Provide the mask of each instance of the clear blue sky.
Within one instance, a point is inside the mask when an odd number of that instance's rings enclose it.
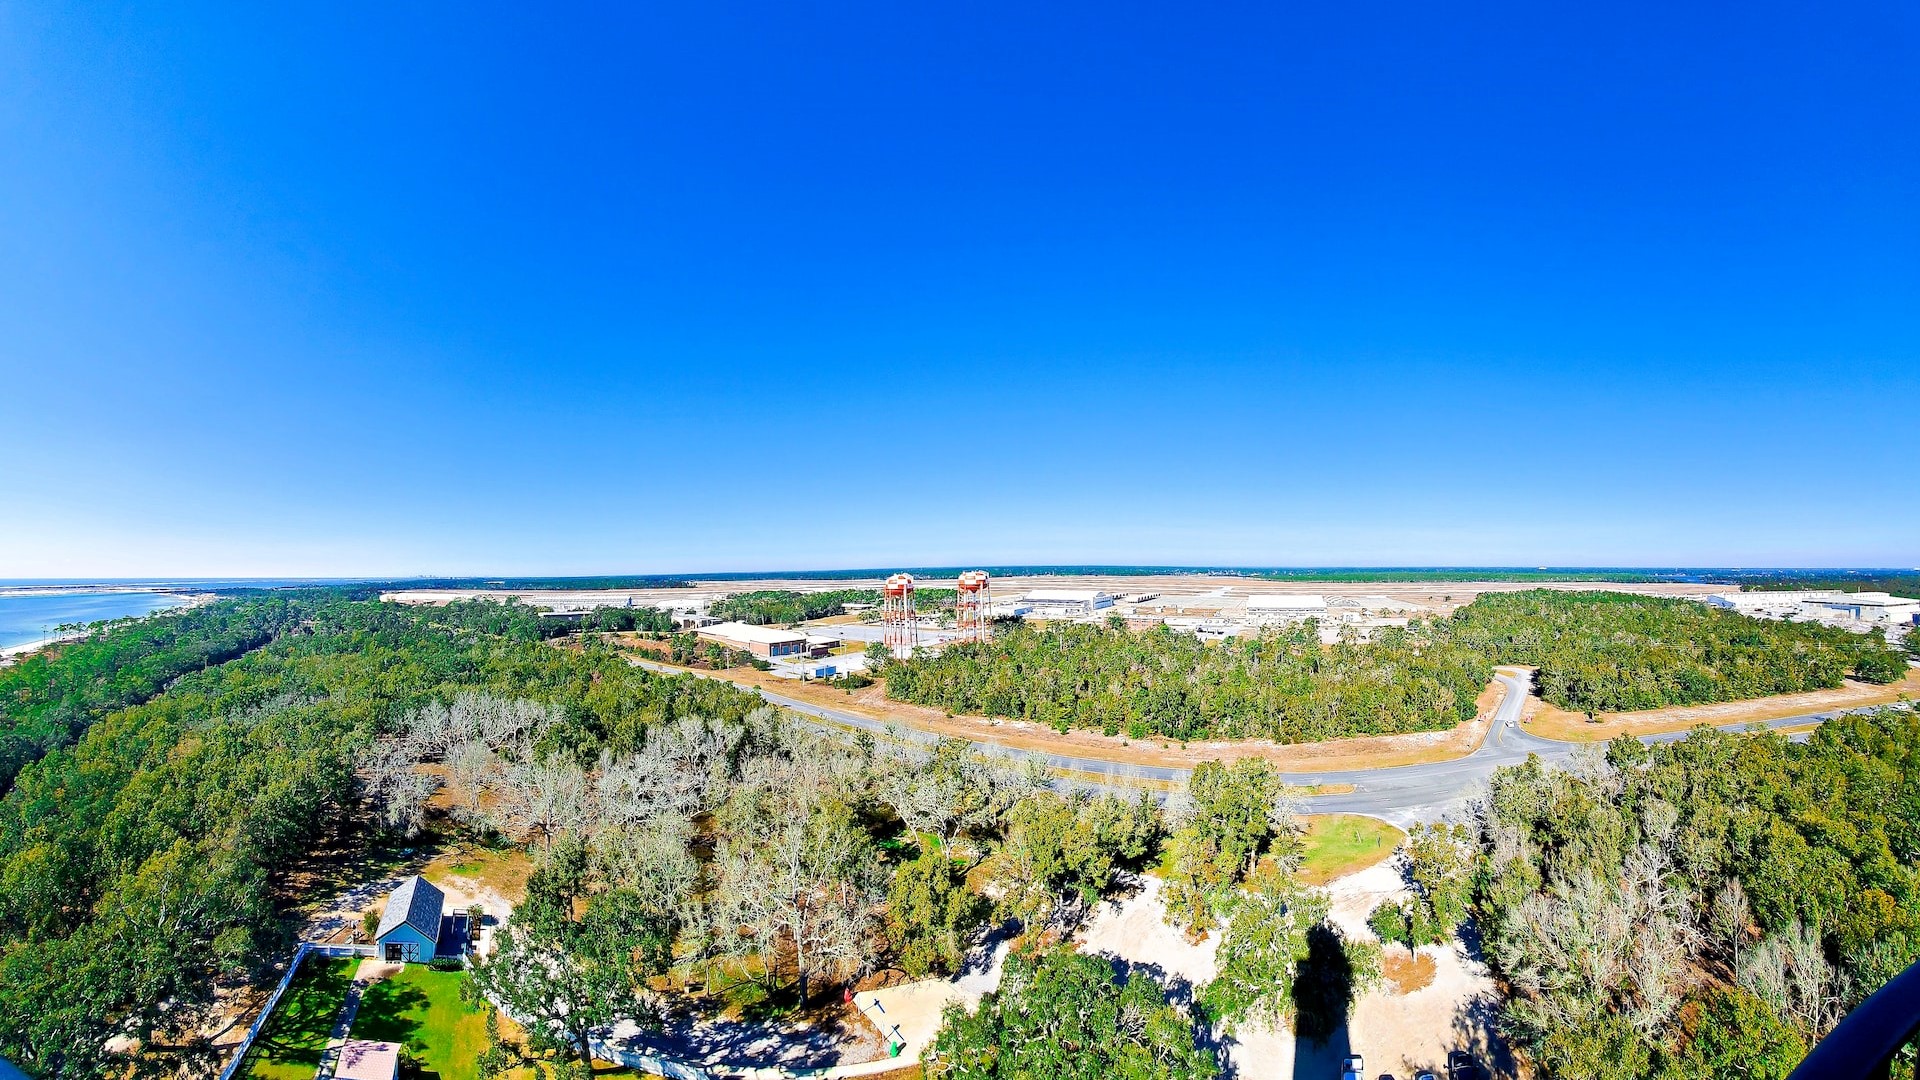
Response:
[[[1266,564],[1920,565],[1920,9],[1912,5],[1201,5],[510,5],[0,5],[0,575],[570,573],[1059,561]]]

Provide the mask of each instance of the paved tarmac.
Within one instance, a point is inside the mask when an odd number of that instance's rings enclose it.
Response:
[[[1549,764],[1565,765],[1582,747],[1603,747],[1602,743],[1553,741],[1526,733],[1519,725],[1520,714],[1531,689],[1531,676],[1495,675],[1508,688],[1480,747],[1469,755],[1438,762],[1371,769],[1282,774],[1289,783],[1299,785],[1354,785],[1350,793],[1313,796],[1304,800],[1309,813],[1361,813],[1402,825],[1439,818],[1462,806],[1478,792],[1497,768],[1521,763],[1534,754]],[[981,742],[983,751],[1017,759],[1039,759],[1060,777],[1060,786],[1136,791],[1144,781],[1160,784],[1185,784],[1190,770],[1024,750]],[[939,741],[936,734],[806,702],[763,689],[760,695],[772,704],[810,718],[827,730],[854,730],[930,744]],[[1722,730],[1776,729],[1818,723],[1861,709],[1831,711],[1769,720],[1719,725]],[[631,662],[658,673],[716,677],[643,660]],[[1647,744],[1675,742],[1687,735],[1682,731],[1640,737]]]

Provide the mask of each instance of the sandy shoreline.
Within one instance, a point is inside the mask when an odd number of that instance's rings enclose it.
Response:
[[[177,593],[170,589],[110,588],[97,589],[67,588],[63,591],[0,589],[0,598],[18,596],[75,595],[114,592],[144,592],[169,593],[184,597],[183,603],[155,610],[140,618],[146,618],[188,611],[215,601],[217,596],[211,593]],[[10,663],[50,646],[85,637],[88,631],[83,630],[9,646],[0,646],[0,664]]]

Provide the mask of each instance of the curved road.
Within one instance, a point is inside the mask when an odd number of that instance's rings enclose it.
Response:
[[[1306,799],[1310,812],[1366,814],[1400,824],[1436,818],[1470,798],[1497,768],[1522,763],[1532,754],[1549,763],[1563,763],[1581,748],[1605,744],[1551,740],[1528,734],[1519,727],[1519,715],[1531,689],[1529,677],[1495,674],[1507,690],[1481,745],[1469,755],[1437,762],[1370,769],[1282,774],[1288,783],[1300,785],[1353,785],[1351,793],[1312,796]],[[975,742],[983,750],[1006,757],[1038,760],[1062,776],[1061,786],[1137,790],[1141,782],[1183,784],[1190,770],[1018,749],[990,742]],[[936,734],[794,699],[770,690],[757,689],[767,702],[812,719],[825,730],[854,730],[930,744],[940,740]],[[1756,726],[1775,729],[1821,722],[1855,710],[1841,710],[1762,721],[1719,725],[1723,731],[1746,731]],[[638,659],[630,661],[658,674],[718,677]],[[1649,744],[1679,741],[1687,731],[1641,736],[1641,741]]]

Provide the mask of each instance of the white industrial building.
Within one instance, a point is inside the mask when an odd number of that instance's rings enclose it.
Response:
[[[1881,627],[1913,624],[1920,611],[1920,600],[1893,596],[1885,592],[1870,591],[1841,595],[1817,602],[1819,606],[1842,617]]]
[[[1098,590],[1038,589],[1027,592],[1021,602],[1027,606],[1031,615],[1042,618],[1070,618],[1090,616],[1101,610],[1112,607],[1115,602],[1114,596]]]
[[[1861,631],[1877,627],[1887,629],[1913,625],[1920,616],[1920,600],[1895,596],[1877,591],[1850,593],[1834,590],[1800,590],[1772,592],[1732,592],[1708,595],[1705,599],[1709,605],[1761,618],[1810,620]]]
[[[1845,595],[1837,590],[1794,590],[1792,591],[1744,592],[1737,591],[1712,594],[1704,599],[1708,605],[1759,617],[1786,618],[1802,614],[1804,603],[1817,603]]]
[[[1311,618],[1319,619],[1326,617],[1328,605],[1325,597],[1317,594],[1262,594],[1246,597],[1246,621],[1251,625],[1268,625],[1301,621]]]

